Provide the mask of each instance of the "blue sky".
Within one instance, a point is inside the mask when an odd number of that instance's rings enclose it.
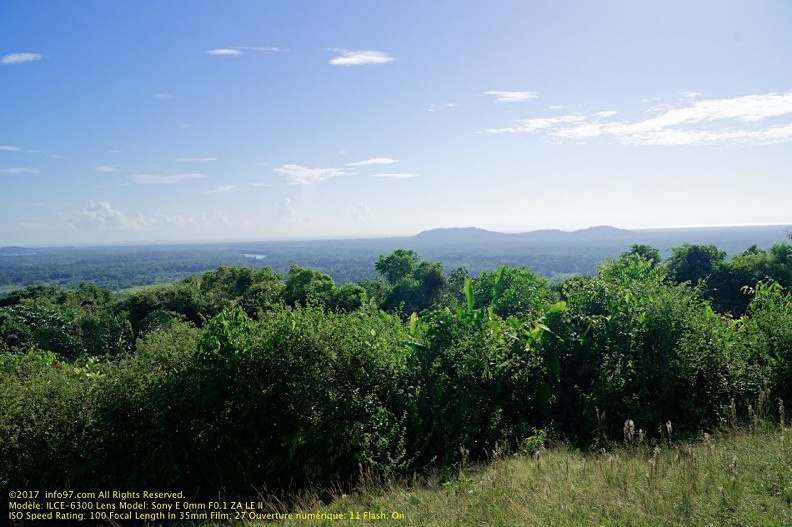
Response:
[[[792,3],[784,0],[731,1],[599,2],[420,0],[211,1],[3,0],[0,4],[0,245],[24,245],[408,235],[430,228],[474,226],[511,233],[546,228],[574,229],[606,224],[626,228],[668,226],[792,223]]]

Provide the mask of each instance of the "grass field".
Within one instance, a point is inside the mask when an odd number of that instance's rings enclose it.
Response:
[[[562,444],[539,450],[532,455],[493,453],[491,462],[485,465],[470,466],[462,464],[453,470],[407,481],[379,483],[367,482],[349,494],[338,494],[327,504],[314,495],[305,495],[297,506],[285,512],[295,514],[343,515],[343,519],[296,518],[267,525],[400,526],[678,526],[792,526],[792,434],[791,430],[764,425],[700,438],[692,442],[654,444],[634,442],[595,452],[582,452]],[[262,525],[264,521],[237,521],[236,525]],[[206,523],[213,526],[229,523]]]

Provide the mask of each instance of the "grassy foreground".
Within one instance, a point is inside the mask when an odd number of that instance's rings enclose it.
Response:
[[[453,472],[433,475],[421,481],[363,485],[349,495],[338,495],[326,506],[316,496],[307,496],[293,512],[314,513],[344,513],[345,520],[300,519],[266,524],[281,525],[475,526],[547,525],[560,526],[792,526],[792,430],[765,427],[730,432],[688,443],[652,445],[642,444],[622,445],[607,451],[585,453],[563,445],[539,451],[533,455],[493,455],[493,461],[485,466],[460,466]],[[261,525],[265,522],[247,521],[235,525]],[[373,513],[384,513],[384,519],[374,519]]]

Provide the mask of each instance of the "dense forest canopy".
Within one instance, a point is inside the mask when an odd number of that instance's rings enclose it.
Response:
[[[501,265],[527,268],[542,277],[558,282],[577,274],[592,275],[602,260],[615,258],[635,244],[656,247],[662,257],[669,257],[672,248],[683,244],[714,245],[731,257],[753,244],[764,250],[786,238],[784,228],[779,226],[686,229],[627,230],[610,227],[597,227],[570,232],[550,230],[511,234],[469,228],[429,230],[412,237],[365,239],[188,244],[26,248],[20,247],[0,247],[0,293],[29,285],[58,285],[74,287],[85,281],[116,291],[154,284],[163,284],[221,267],[268,267],[285,276],[292,264],[326,273],[337,283],[359,282],[377,277],[372,261],[397,249],[412,249],[430,261],[441,261],[447,269],[466,268],[474,277],[483,271],[494,271]]]
[[[341,284],[320,270],[292,264],[283,275],[268,267],[224,267],[120,295],[87,281],[74,288],[36,284],[0,296],[0,439],[0,487],[118,488],[157,487],[241,496],[256,488],[289,490],[303,485],[353,481],[361,467],[380,475],[454,464],[464,450],[477,459],[495,447],[516,448],[539,432],[590,446],[619,436],[627,419],[649,437],[657,437],[660,423],[671,421],[678,434],[694,434],[759,411],[770,415],[777,400],[792,401],[792,245],[781,241],[764,250],[752,245],[728,260],[716,245],[686,244],[672,248],[667,259],[653,246],[636,244],[612,260],[602,261],[594,274],[552,283],[525,267],[503,266],[472,275],[464,266],[451,269],[410,249],[396,249],[373,260],[373,278]]]

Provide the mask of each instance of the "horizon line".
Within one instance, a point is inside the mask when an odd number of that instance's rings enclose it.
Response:
[[[94,243],[59,243],[27,245],[10,244],[6,245],[0,245],[0,248],[13,247],[19,247],[27,249],[44,248],[88,247],[136,246],[159,245],[179,245],[229,243],[296,242],[325,241],[364,240],[402,238],[412,238],[422,233],[437,230],[450,230],[477,229],[499,234],[528,234],[541,231],[557,231],[570,233],[604,227],[627,231],[678,230],[730,228],[759,227],[785,227],[788,231],[792,231],[792,222],[786,223],[754,223],[732,224],[704,224],[631,227],[617,227],[605,224],[594,225],[587,227],[575,229],[541,228],[531,230],[509,231],[497,231],[473,226],[463,227],[440,227],[425,229],[413,234],[357,235],[334,235],[313,237],[309,236],[304,236],[269,238],[251,238],[176,240],[125,240]]]

